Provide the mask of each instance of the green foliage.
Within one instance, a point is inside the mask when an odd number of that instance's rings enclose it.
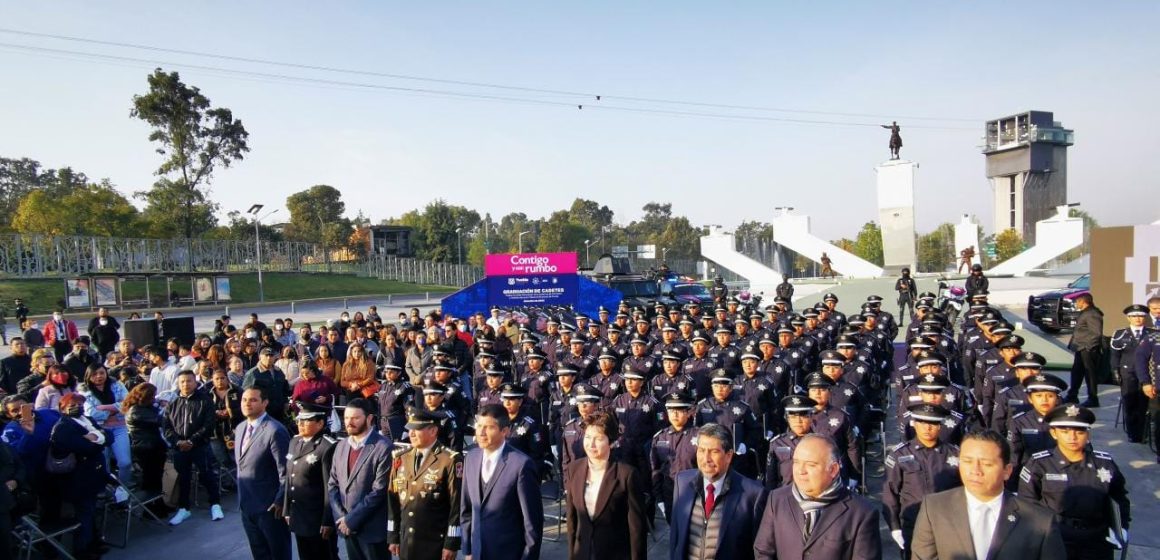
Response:
[[[568,211],[557,211],[552,214],[544,224],[536,245],[536,250],[540,252],[574,252],[583,253],[585,241],[592,240],[592,233],[587,227],[571,219],[572,213]]]
[[[50,199],[67,195],[77,188],[88,185],[89,181],[85,174],[74,171],[68,167],[57,169],[43,169],[38,161],[28,158],[13,159],[9,158],[0,158],[0,231],[13,230],[11,222],[15,217],[18,208],[25,197],[35,191],[42,191]]]
[[[18,233],[53,235],[84,235],[122,237],[133,237],[140,234],[140,218],[137,209],[106,180],[98,184],[76,184],[63,183],[30,191],[20,202],[12,218],[11,228]],[[70,180],[83,180],[83,175],[75,175]]]
[[[218,206],[207,198],[207,186],[217,166],[228,168],[234,162],[242,159],[249,148],[247,143],[249,134],[228,108],[211,108],[210,101],[198,88],[184,84],[177,72],[165,73],[159,67],[148,77],[149,91],[144,95],[134,96],[131,116],[147,123],[152,129],[148,139],[157,144],[156,152],[165,157],[156,174],[162,177],[150,191],[141,195],[148,205],[145,213],[154,234],[175,229],[187,238],[193,237],[195,232],[207,231],[215,225],[214,212]]]
[[[571,222],[572,221],[585,227],[591,232],[599,232],[601,228],[611,225],[614,214],[612,210],[605,206],[600,205],[594,201],[578,198],[573,201],[569,210]]]
[[[1021,253],[1024,249],[1023,241],[1019,232],[1013,228],[1009,228],[995,235],[995,245],[996,257],[993,264],[1001,263]]]
[[[402,215],[395,223],[413,228],[412,240],[418,258],[443,262],[458,262],[460,235],[465,246],[470,240],[470,234],[478,228],[481,221],[478,213],[460,206],[449,205],[440,198],[426,205],[422,212],[413,210]],[[468,248],[463,246],[465,258]]]
[[[956,255],[954,251],[954,225],[945,222],[928,234],[920,235],[918,239],[917,256],[917,268],[919,272],[943,272],[953,265]]]
[[[328,185],[317,185],[290,195],[286,200],[286,205],[290,215],[286,233],[288,239],[296,241],[313,242],[323,241],[330,248],[342,243],[342,231],[350,231],[351,223],[349,219],[344,218],[346,207],[340,190]],[[340,224],[341,228],[326,228],[326,224]]]
[[[861,230],[853,244],[852,252],[857,256],[869,262],[882,266],[884,261],[881,231],[877,223],[872,221],[866,223]]]
[[[210,239],[229,240],[253,240],[255,232],[253,219],[251,215],[242,213],[238,211],[232,211],[227,214],[227,224],[216,227],[206,233],[205,237]],[[259,227],[261,239],[265,241],[284,241],[284,235],[271,225],[261,223]]]

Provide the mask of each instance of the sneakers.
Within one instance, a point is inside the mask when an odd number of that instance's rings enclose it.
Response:
[[[211,519],[214,521],[218,521],[224,519],[224,512],[219,504],[215,504],[211,506]]]
[[[191,513],[187,509],[181,508],[183,509],[178,509],[177,513],[168,521],[171,526],[176,526],[182,523],[191,517]]]
[[[129,496],[128,492],[122,487],[117,487],[115,491],[114,496],[115,503],[120,504],[125,502],[128,500]]]

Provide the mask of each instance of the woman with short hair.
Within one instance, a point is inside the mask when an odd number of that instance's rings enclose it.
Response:
[[[141,487],[149,497],[162,493],[162,482],[168,447],[161,434],[162,414],[156,403],[157,388],[146,381],[134,387],[121,404],[125,412],[127,429],[129,434],[132,460],[137,463],[142,472]],[[156,500],[150,509],[159,517],[165,517],[169,512],[162,500]]]
[[[570,560],[644,560],[646,556],[646,542],[647,526],[642,496],[646,490],[641,474],[630,464],[618,461],[611,457],[611,447],[620,434],[620,426],[615,415],[600,411],[592,414],[583,421],[583,444],[586,456],[569,464],[565,471],[566,505]]]
[[[110,453],[117,466],[117,478],[121,484],[116,496],[118,502],[128,499],[125,492],[132,479],[131,445],[125,420],[121,406],[128,393],[121,382],[110,377],[106,368],[99,363],[90,365],[86,370],[85,377],[79,392],[85,397],[85,415],[111,435]]]
[[[105,468],[104,451],[109,442],[107,434],[91,419],[84,415],[85,397],[74,391],[59,397],[58,404],[62,417],[53,428],[49,454],[50,459],[59,464],[75,463],[64,475],[64,500],[73,504],[75,519],[80,525],[73,537],[74,555],[81,559],[98,559],[106,549],[100,539],[95,539],[95,516],[97,497],[109,481],[109,474]]]

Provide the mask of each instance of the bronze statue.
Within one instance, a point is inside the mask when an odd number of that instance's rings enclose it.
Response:
[[[903,146],[900,134],[900,128],[894,120],[891,125],[879,125],[883,128],[889,129],[891,132],[889,143],[889,147],[891,154],[891,160],[895,160],[899,159],[899,149]]]

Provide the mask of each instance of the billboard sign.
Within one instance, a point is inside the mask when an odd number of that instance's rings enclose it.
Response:
[[[485,256],[485,270],[488,304],[505,308],[522,307],[564,306],[577,304],[578,294],[578,260],[576,252],[562,253],[538,253],[494,254]]]
[[[577,253],[573,252],[563,253],[497,254],[485,255],[485,276],[520,276],[554,274],[576,274],[578,270],[578,262]]]

